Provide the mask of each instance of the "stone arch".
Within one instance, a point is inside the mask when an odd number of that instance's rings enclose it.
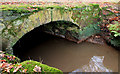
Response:
[[[13,49],[11,48],[16,42],[17,41],[22,37],[22,36],[36,27],[37,27],[44,24],[48,23],[52,21],[58,21],[62,20],[66,21],[70,21],[74,23],[81,28],[79,29],[75,29],[77,28],[71,29],[69,27],[69,30],[74,30],[74,32],[76,32],[80,34],[79,36],[75,37],[76,38],[81,41],[81,38],[87,38],[87,37],[92,35],[93,34],[98,33],[99,29],[98,31],[94,31],[100,28],[96,25],[101,24],[99,23],[100,21],[100,10],[99,5],[91,5],[89,6],[77,7],[69,9],[61,8],[63,9],[59,8],[49,8],[42,10],[41,10],[38,12],[33,14],[26,18],[20,19],[18,19],[9,24],[6,24],[5,28],[1,31],[3,32],[2,34],[3,38],[7,40],[8,42],[6,50],[7,49]],[[88,35],[86,34],[87,30],[91,30],[89,34]],[[88,26],[88,29],[84,27]],[[75,34],[77,33],[73,33],[71,34]],[[85,12],[88,11],[90,12]],[[86,30],[83,30],[84,29]]]

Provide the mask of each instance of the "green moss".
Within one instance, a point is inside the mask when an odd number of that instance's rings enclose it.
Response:
[[[62,74],[62,71],[56,68],[48,66],[49,65],[42,64],[39,62],[31,60],[26,60],[28,61],[25,61],[21,63],[14,65],[16,66],[20,64],[22,65],[22,68],[27,69],[28,74],[29,73],[34,72],[33,70],[36,65],[40,67],[41,67],[41,73],[45,74],[44,73],[46,74],[46,73],[50,72],[52,74],[59,73],[57,74]],[[14,69],[11,69],[12,72]],[[20,69],[17,71],[21,70],[23,69]]]
[[[45,8],[41,7],[36,7],[38,6],[34,7],[33,6],[28,4],[29,5],[18,5],[20,6],[12,5],[0,5],[0,9],[1,7],[3,12],[3,10],[6,11],[13,11],[17,13],[21,13],[19,14],[24,13],[29,13],[38,12],[39,10],[43,10]],[[36,10],[29,10],[30,8],[33,9],[34,9]],[[36,8],[37,8],[38,9],[36,9]]]
[[[64,5],[61,6],[57,5],[53,5],[41,7],[37,6],[35,7],[29,4],[24,4],[26,5],[21,4],[19,5],[0,5],[0,8],[2,8],[2,10],[13,10],[17,12],[18,13],[22,13],[35,12],[40,11],[38,10],[49,9],[49,8],[52,9],[54,8],[59,9],[65,9],[66,6]],[[83,6],[76,6],[74,7],[68,7],[68,10],[72,10],[74,8],[81,8]],[[100,6],[97,4],[90,4],[96,8]],[[28,10],[28,8],[31,8],[36,9],[37,7],[37,10],[33,10],[33,11]]]

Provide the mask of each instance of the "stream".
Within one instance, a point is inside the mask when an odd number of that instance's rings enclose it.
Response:
[[[35,35],[31,35],[25,38],[27,39],[24,39],[25,37],[22,38],[25,40],[20,40],[24,42],[22,43],[21,41],[21,45],[22,44],[20,49],[23,49],[24,51],[21,50],[17,52],[19,53],[14,52],[20,56],[18,56],[22,61],[29,60],[34,60],[39,61],[50,66],[55,67],[63,71],[64,72],[71,72],[77,69],[82,68],[82,66],[87,65],[92,57],[95,56],[104,56],[104,59],[102,64],[108,69],[112,70],[113,72],[117,72],[118,70],[118,51],[110,46],[106,45],[108,44],[102,45],[89,43],[87,42],[83,42],[79,44],[69,41],[68,40],[53,36],[52,36],[48,34],[42,35],[44,37],[40,38],[38,34],[32,33],[30,33]],[[16,45],[12,48],[17,50],[20,48]],[[35,46],[34,47],[30,47],[33,45],[37,45]],[[39,39],[43,40],[41,42],[39,41]],[[25,42],[26,40],[27,42],[26,44]],[[33,38],[36,37],[38,38]],[[36,42],[40,42],[38,43]],[[27,45],[28,43],[28,47]]]

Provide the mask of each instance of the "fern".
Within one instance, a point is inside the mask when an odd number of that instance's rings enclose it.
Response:
[[[115,46],[120,47],[120,40],[116,39],[112,39],[111,42],[111,44]]]
[[[108,25],[108,29],[112,32],[110,33],[114,33],[114,37],[120,36],[120,31],[119,33],[120,27],[120,26],[119,22],[115,21],[115,24],[112,24]]]
[[[113,32],[115,37],[120,36],[120,32],[119,34],[117,31],[112,31],[111,30],[112,34]]]

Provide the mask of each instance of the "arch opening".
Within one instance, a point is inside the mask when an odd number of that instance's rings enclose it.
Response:
[[[68,30],[66,25],[64,25],[64,28],[66,28],[62,31],[57,29],[59,28],[55,26],[53,27],[52,25],[59,24],[58,26],[61,24],[63,25],[64,24],[72,24],[68,26],[73,27],[74,27],[73,31],[75,31],[76,27],[79,29],[80,29],[78,26],[73,23],[64,21],[65,22],[61,21],[54,21],[35,28],[36,29],[34,29],[27,33],[21,38],[17,42],[13,47],[13,51],[14,55],[18,56],[22,61],[29,60],[34,60],[39,61],[50,66],[55,67],[63,71],[64,72],[69,72],[79,68],[84,65],[88,63],[90,58],[93,56],[101,56],[101,55],[105,57],[106,59],[104,62],[105,65],[113,70],[113,71],[117,71],[118,65],[118,59],[116,54],[118,54],[116,50],[113,50],[115,49],[111,47],[106,45],[101,45],[84,42],[79,44],[75,43],[77,39],[77,33],[76,35],[75,33],[76,37],[72,37],[71,35],[76,32],[72,32],[71,34],[71,30],[70,28],[70,32],[66,31],[67,29]],[[64,32],[68,32],[69,33],[64,33]],[[64,34],[67,34],[65,37]],[[70,40],[72,39],[76,39],[74,40]],[[74,25],[74,26],[70,26],[72,25]],[[63,30],[63,27],[61,27],[62,28]],[[52,28],[50,27],[52,26]],[[109,55],[108,53],[109,51]]]

